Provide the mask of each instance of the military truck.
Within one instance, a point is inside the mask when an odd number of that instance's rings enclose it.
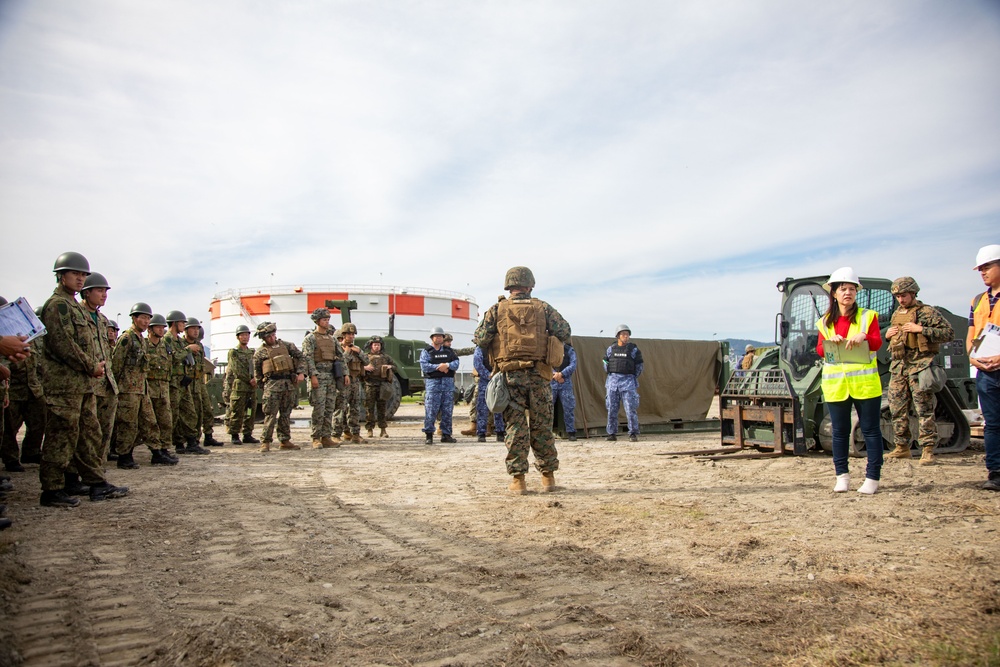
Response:
[[[814,276],[805,278],[786,278],[775,285],[781,295],[781,310],[775,318],[775,345],[756,358],[750,373],[735,373],[720,397],[720,406],[756,405],[767,410],[784,400],[793,401],[799,413],[785,424],[788,431],[784,441],[798,440],[797,454],[810,447],[832,451],[832,432],[828,413],[824,405],[821,387],[822,360],[815,354],[819,334],[816,323],[828,309],[829,296],[822,286],[830,276]],[[936,307],[954,328],[954,340],[941,345],[935,362],[944,368],[948,378],[945,388],[937,394],[936,418],[938,434],[937,453],[957,452],[966,449],[970,442],[970,426],[963,410],[974,410],[977,405],[975,382],[969,375],[969,364],[965,349],[968,321],[943,308]],[[890,290],[892,281],[884,278],[861,278],[862,287],[857,296],[858,306],[877,311],[883,338],[897,304]],[[892,449],[894,437],[886,390],[890,378],[888,345],[883,345],[876,355],[883,388],[881,427],[884,448]],[[759,443],[773,439],[773,426],[742,419],[738,420],[747,441]],[[852,455],[862,456],[866,446],[853,412],[854,427],[851,448]],[[723,416],[723,442],[732,442],[735,423]],[[915,447],[918,427],[915,415],[911,414],[911,447]],[[768,401],[765,383],[772,392],[774,400]],[[773,390],[783,383],[790,391]],[[780,374],[756,373],[752,371],[780,371]]]

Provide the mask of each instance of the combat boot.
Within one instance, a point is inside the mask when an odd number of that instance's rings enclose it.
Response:
[[[496,434],[496,441],[499,442],[505,442],[506,435],[505,432],[499,432],[497,433]]]
[[[576,432],[570,432],[567,437],[568,441],[573,442],[577,441]]]
[[[431,433],[426,433],[425,436],[425,445],[429,445],[433,444],[433,434]]]
[[[1000,471],[989,471],[987,481],[980,487],[985,490],[1000,491]]]
[[[75,507],[81,504],[79,500],[67,494],[65,490],[42,491],[40,498],[40,505],[48,507]]]
[[[300,450],[301,448],[297,445],[293,444],[290,440],[282,440],[279,446],[279,449],[286,450]]]
[[[244,434],[242,441],[245,444],[260,444],[260,441],[253,437],[252,434]]]
[[[374,436],[373,428],[368,428],[367,431],[367,437],[369,438],[373,438]]]
[[[120,469],[137,469],[140,467],[134,460],[132,452],[118,455],[117,466]]]
[[[383,427],[380,430],[379,438],[388,438],[389,436],[387,432],[387,429]]]
[[[82,482],[78,474],[72,473],[64,473],[64,481],[65,487],[63,491],[70,496],[76,496],[89,494],[90,487]]]
[[[128,487],[117,487],[105,481],[99,484],[90,486],[90,500],[94,502],[110,499],[120,498],[126,496],[129,490]]]
[[[260,453],[270,452],[270,443],[266,442],[262,442],[260,447],[259,450]]]
[[[476,435],[476,427],[474,424],[469,427],[461,431],[460,430],[460,434],[468,436]]]
[[[180,460],[175,457],[171,456],[168,450],[164,449],[159,449],[152,452],[150,464],[153,465],[177,465]]]
[[[934,452],[934,445],[931,446],[924,446],[922,449],[922,454],[919,460],[919,465],[924,466],[936,464],[937,458]]]
[[[512,480],[508,488],[510,492],[516,495],[524,495],[527,493],[527,489],[524,474],[517,474],[512,477]]]
[[[239,445],[243,444],[238,434],[231,434],[231,444],[235,445]]]
[[[213,435],[207,432],[204,436],[204,447],[222,447],[223,443],[214,439]]]
[[[486,443],[487,439],[485,434],[478,435],[477,442],[482,443]]]
[[[324,446],[321,439],[313,438],[311,444],[312,448],[315,449],[320,449]]]
[[[199,440],[197,436],[192,436],[188,438],[187,445],[184,450],[184,453],[189,454],[202,455],[206,455],[210,453],[209,450],[202,447],[198,444]]]
[[[893,451],[885,455],[886,458],[903,459],[910,459],[911,455],[910,446],[897,444],[896,445]]]
[[[324,436],[321,440],[321,448],[336,448],[340,447],[340,441],[334,441],[330,436]]]
[[[367,444],[369,441],[361,437],[359,433],[357,434],[353,434],[350,439],[352,443],[361,444]]]
[[[450,435],[443,435],[440,439],[441,444],[442,443],[448,443],[450,444],[457,443],[457,440]]]
[[[616,434],[609,434],[604,440],[609,441],[613,442],[617,440]]]
[[[542,472],[542,488],[543,492],[554,492],[557,488],[555,482],[554,476],[554,472]]]

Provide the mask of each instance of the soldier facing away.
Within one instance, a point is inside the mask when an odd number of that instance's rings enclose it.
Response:
[[[895,280],[890,289],[898,304],[885,335],[892,358],[890,366],[891,377],[888,387],[889,408],[892,416],[895,448],[887,457],[910,459],[910,406],[912,405],[918,420],[918,442],[922,450],[920,465],[932,465],[935,461],[934,451],[938,438],[934,415],[936,400],[934,393],[920,388],[919,376],[931,366],[941,344],[951,341],[954,337],[953,328],[937,310],[920,302],[917,298],[919,287],[913,277],[905,276]]]
[[[507,471],[513,478],[508,490],[519,495],[526,493],[525,473],[528,469],[528,449],[534,453],[536,467],[542,475],[543,491],[556,491],[554,472],[560,467],[552,429],[553,416],[551,386],[552,366],[560,363],[563,351],[562,343],[569,342],[571,327],[550,304],[530,296],[536,280],[528,267],[513,267],[506,273],[504,288],[510,292],[510,298],[500,297],[499,302],[488,309],[474,336],[474,342],[488,351],[493,373],[505,373],[511,400],[503,412],[506,435],[505,443],[508,451],[505,461]],[[559,341],[555,346],[552,339]]]

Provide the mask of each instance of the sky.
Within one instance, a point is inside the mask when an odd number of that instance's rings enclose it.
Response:
[[[780,298],[774,284],[788,276],[816,276],[850,265],[862,276],[915,276],[924,301],[963,315],[983,283],[972,269],[977,248],[1000,241],[1000,2],[899,0],[825,2],[732,0],[648,1],[262,1],[0,0],[0,294],[40,305],[54,287],[52,263],[62,251],[81,251],[112,286],[105,312],[125,312],[140,299],[162,314],[175,308],[205,320],[212,295],[226,289],[274,285],[357,284],[409,286],[467,292],[485,309],[502,291],[505,270],[527,264],[536,276],[535,295],[552,303],[580,335],[606,335],[623,322],[640,338],[771,340]]]

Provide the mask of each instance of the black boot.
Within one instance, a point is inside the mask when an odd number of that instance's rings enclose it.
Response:
[[[89,494],[90,488],[87,484],[83,484],[78,474],[72,473],[64,473],[65,488],[64,489],[65,494],[71,496],[79,496]]]
[[[150,465],[176,465],[180,459],[171,456],[167,450],[162,449],[152,451]]]
[[[252,434],[245,434],[242,439],[243,444],[260,444],[260,441],[252,436]]]
[[[12,524],[12,520],[8,518],[0,518],[0,531],[10,527]]]
[[[505,442],[505,432],[500,432],[496,433],[496,441],[499,442]]]
[[[243,444],[238,434],[231,434],[231,444],[235,445],[239,445]]]
[[[127,452],[129,453],[119,455],[117,461],[117,467],[120,469],[137,469],[140,467],[134,460],[132,452]]]
[[[105,481],[99,484],[91,486],[90,491],[90,500],[95,502],[104,500],[124,497],[129,491],[128,487],[117,487]]]
[[[42,491],[40,499],[40,505],[48,507],[75,507],[81,504],[79,500],[67,494],[64,489],[49,491]]]
[[[442,443],[446,443],[450,444],[457,443],[457,442],[458,441],[449,434],[445,434],[447,435],[442,435],[441,439],[440,439]]]
[[[617,439],[615,434],[611,434],[607,436],[606,436],[605,440],[608,441],[616,441]]]
[[[477,436],[477,442],[482,443],[486,443],[487,439],[485,434],[481,434]]]
[[[219,441],[215,440],[212,434],[206,433],[204,436],[204,447],[222,447],[224,443]]]
[[[4,467],[6,471],[11,472],[23,472],[26,470],[24,468],[17,459],[13,459],[4,461]]]
[[[107,457],[107,461],[117,461],[118,459],[118,455],[114,450],[110,450]]]
[[[197,436],[192,436],[188,438],[187,445],[185,449],[186,453],[191,454],[205,455],[210,453],[210,451],[199,446]]]
[[[171,461],[175,464],[179,462],[179,458],[171,453],[169,449],[165,448],[161,448],[159,451],[162,456],[167,459]]]
[[[23,464],[41,464],[41,454],[31,455],[24,455],[22,454],[20,462]]]
[[[572,442],[577,440],[575,431],[568,434],[567,439]]]
[[[429,445],[433,444],[433,435],[432,433],[428,433],[426,434],[425,435],[425,444]]]

